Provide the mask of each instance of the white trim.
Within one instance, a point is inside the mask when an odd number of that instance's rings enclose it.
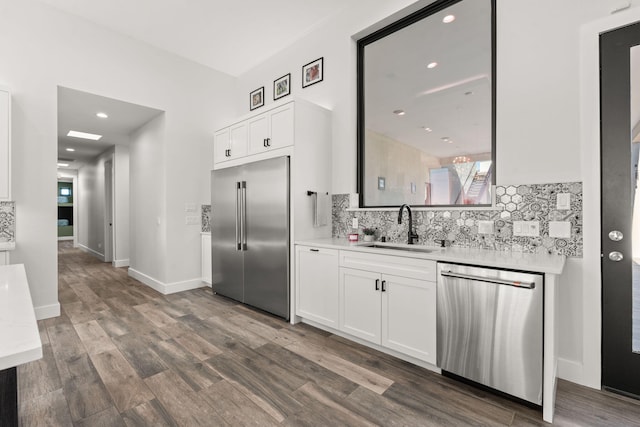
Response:
[[[129,267],[130,263],[130,261],[129,259],[125,259],[123,260],[116,260],[112,261],[112,263],[113,267],[118,268],[125,267]]]
[[[195,289],[206,286],[200,278],[180,282],[168,283],[164,283],[132,268],[128,268],[128,274],[129,276],[141,282],[164,295]]]
[[[558,363],[557,367],[558,371],[558,377],[571,382],[577,383],[581,383],[583,376],[583,365],[577,361],[562,358],[558,358]]]
[[[79,243],[78,248],[92,255],[97,258],[103,262],[105,261],[104,254],[98,252],[84,245]]]
[[[581,29],[580,58],[580,139],[582,143],[581,167],[583,178],[583,246],[584,250],[583,273],[583,321],[582,376],[576,379],[576,383],[599,389],[601,385],[601,338],[602,334],[601,315],[601,247],[600,243],[601,227],[600,202],[600,139],[599,44],[599,34],[640,21],[640,8],[632,8],[584,25]]]
[[[35,314],[37,320],[41,320],[60,316],[61,312],[61,308],[59,302],[54,304],[42,306],[34,307]]]

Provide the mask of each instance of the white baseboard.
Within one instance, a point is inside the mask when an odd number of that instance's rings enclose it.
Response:
[[[129,267],[130,263],[130,261],[129,259],[125,259],[123,260],[116,260],[112,261],[113,268],[114,267],[118,268],[125,267]]]
[[[562,379],[585,386],[590,387],[590,385],[585,383],[583,376],[583,365],[576,361],[562,358],[558,358],[558,369],[557,376]]]
[[[105,257],[104,254],[98,252],[84,245],[80,244],[78,244],[78,248],[92,255],[97,258],[103,262],[105,261]]]
[[[180,282],[166,283],[161,282],[153,278],[130,267],[128,271],[129,276],[145,284],[155,290],[165,295],[171,294],[183,291],[200,288],[206,285],[202,282],[201,278],[194,279]]]
[[[60,316],[61,311],[60,303],[43,306],[34,307],[35,314],[37,320],[41,320]]]

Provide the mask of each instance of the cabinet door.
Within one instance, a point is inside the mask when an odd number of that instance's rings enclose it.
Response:
[[[281,148],[294,145],[294,108],[293,104],[288,104],[273,110],[269,113],[270,119],[270,134],[267,149]]]
[[[339,278],[338,251],[336,250],[298,246],[296,252],[296,270],[297,274],[296,289],[297,303],[296,314],[304,318],[338,329],[339,325]]]
[[[211,249],[211,235],[207,234],[202,234],[201,241],[201,270],[202,281],[211,284],[212,282],[212,272]]]
[[[243,122],[238,124],[231,126],[229,130],[229,159],[235,159],[241,157],[247,156],[247,127],[245,122]]]
[[[384,285],[382,295],[382,345],[433,364],[436,364],[436,283],[391,275],[382,275],[381,279]]]
[[[249,154],[254,154],[263,152],[267,150],[266,138],[269,138],[269,121],[268,112],[247,120],[249,148]]]
[[[381,300],[380,282],[381,277],[379,273],[365,271],[347,268],[340,268],[340,330],[373,343],[380,344]]]
[[[229,160],[228,151],[229,147],[230,135],[230,128],[226,128],[219,131],[214,134],[214,164],[222,162]]]
[[[0,89],[0,200],[11,200],[11,195],[10,186],[11,166],[10,137],[10,96],[9,92]]]

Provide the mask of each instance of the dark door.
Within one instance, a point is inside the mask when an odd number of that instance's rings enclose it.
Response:
[[[640,349],[638,343],[640,331],[634,324],[640,322],[638,299],[639,295],[636,291],[634,304],[634,282],[640,281],[638,266],[636,260],[640,261],[640,245],[636,245],[634,261],[633,232],[634,213],[637,202],[637,174],[638,156],[637,143],[633,142],[635,136],[634,127],[640,130],[637,101],[631,93],[640,89],[637,84],[640,66],[633,66],[632,57],[640,55],[640,22],[632,25],[604,33],[600,37],[601,91],[601,193],[602,227],[601,245],[602,249],[602,314],[603,318],[602,343],[602,387],[640,398]],[[634,331],[636,343],[634,347]]]

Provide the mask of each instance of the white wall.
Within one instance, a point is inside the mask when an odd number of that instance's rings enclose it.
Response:
[[[79,185],[77,199],[79,216],[78,221],[79,225],[78,244],[81,248],[104,260],[105,258],[106,233],[108,229],[106,222],[105,166],[107,161],[112,161],[114,173],[114,184],[113,191],[114,197],[113,212],[114,235],[113,264],[119,266],[129,266],[129,222],[130,218],[129,209],[129,148],[124,145],[117,145],[108,149],[79,169],[78,174]]]
[[[497,183],[501,185],[580,181],[584,183],[585,259],[573,258],[568,260],[560,292],[560,354],[559,373],[563,378],[599,388],[600,372],[600,347],[599,320],[599,250],[598,237],[599,217],[591,213],[598,211],[597,174],[598,158],[589,158],[582,167],[584,150],[593,151],[597,129],[589,128],[586,135],[581,126],[581,111],[585,106],[581,91],[581,27],[590,22],[607,18],[612,8],[622,2],[615,0],[497,0]],[[272,80],[291,71],[293,94],[334,110],[333,145],[333,193],[356,192],[356,48],[352,36],[389,15],[413,3],[413,8],[426,2],[394,1],[375,1],[365,10],[348,10],[262,64],[240,77],[237,108],[246,110],[249,91],[265,85],[267,103],[272,102]],[[301,66],[319,57],[325,57],[324,82],[301,90]],[[638,10],[638,0],[633,0],[631,10],[621,14],[631,14]],[[591,54],[597,55],[597,43],[588,47]],[[597,104],[597,97],[587,100],[593,105]]]
[[[78,170],[78,179],[79,185],[77,193],[78,211],[79,215],[78,222],[79,227],[78,240],[78,245],[85,250],[104,260],[104,249],[105,199],[105,161],[112,157],[113,149],[109,150],[85,165]]]
[[[165,128],[165,114],[161,114],[143,126],[131,135],[130,150],[130,212],[131,224],[130,269],[144,274],[157,281],[166,282],[166,272],[165,263],[157,261],[164,259],[167,245],[166,230],[166,204],[165,155],[163,149],[157,149],[164,146]]]
[[[182,216],[185,202],[207,203],[208,183],[202,178],[207,174],[199,168],[204,150],[214,130],[236,113],[231,103],[236,81],[229,76],[171,55],[58,11],[33,0],[0,0],[0,83],[10,88],[13,96],[12,119],[13,140],[12,161],[13,196],[16,202],[17,226],[17,244],[11,261],[25,264],[34,303],[39,317],[53,316],[60,310],[57,301],[56,173],[57,107],[56,94],[58,85],[159,109],[166,112],[165,138],[159,149],[169,154],[163,167],[171,182],[167,189],[172,194],[162,209],[168,212],[167,219],[173,220]],[[199,227],[185,226],[183,217],[179,224],[162,223],[162,227],[176,227],[166,242],[172,249],[161,254],[155,263],[172,265],[171,276],[183,280],[199,276]],[[185,188],[185,194],[176,191]]]
[[[114,166],[114,243],[114,257],[113,262],[116,267],[124,267],[129,265],[130,235],[130,197],[129,146],[117,145],[114,148],[113,162]]]

